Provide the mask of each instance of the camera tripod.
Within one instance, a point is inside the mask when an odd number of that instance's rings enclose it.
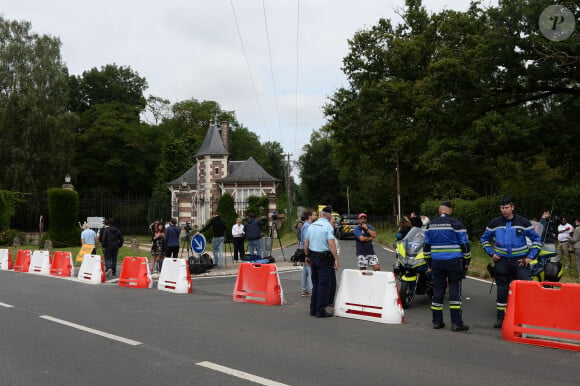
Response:
[[[273,244],[273,234],[275,229],[276,231],[277,239],[278,239],[281,250],[283,257],[283,261],[286,261],[284,250],[282,246],[281,240],[279,232],[277,225],[276,219],[274,217],[272,220],[272,225],[270,229],[270,234],[269,236],[272,241],[272,246]]]
[[[186,258],[188,258],[192,255],[191,242],[191,236],[189,232],[187,232],[182,242],[180,254],[179,256],[182,257],[183,252],[186,251]]]

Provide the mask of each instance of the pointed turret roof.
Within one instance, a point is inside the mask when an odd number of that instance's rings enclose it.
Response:
[[[228,151],[225,147],[221,138],[219,128],[215,125],[211,125],[207,133],[201,146],[195,155],[195,157],[199,157],[207,155],[229,155]]]
[[[186,171],[183,175],[172,181],[166,184],[176,186],[174,185],[180,186],[183,181],[187,182],[188,185],[197,185],[198,180],[197,177],[197,164],[194,164],[191,168]]]
[[[237,163],[230,162],[229,165],[230,170],[228,176],[227,176],[217,181],[219,182],[231,183],[238,182],[254,182],[259,181],[264,182],[281,181],[267,173],[251,156],[249,159],[240,164],[237,164],[241,161],[233,161]]]

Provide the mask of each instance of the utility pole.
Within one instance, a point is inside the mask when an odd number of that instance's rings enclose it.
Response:
[[[399,164],[399,159],[397,154],[396,168],[397,188],[397,205],[398,209],[397,218],[397,224],[399,224],[402,218],[401,215],[401,200],[400,185]]]
[[[346,191],[347,197],[347,212],[350,216],[350,208],[349,191],[349,186],[347,186],[347,193]]]
[[[287,197],[288,209],[287,214],[287,218],[288,224],[290,224],[292,219],[291,218],[293,212],[292,209],[293,200],[292,199],[292,191],[293,193],[292,187],[291,168],[290,157],[293,154],[288,153],[286,154],[287,158],[286,179]]]

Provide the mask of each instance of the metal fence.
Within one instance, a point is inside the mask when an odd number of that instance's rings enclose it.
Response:
[[[79,200],[79,212],[77,221],[81,224],[89,217],[113,218],[122,231],[127,234],[139,234],[149,232],[148,225],[155,219],[169,220],[171,216],[171,204],[170,200],[155,201],[148,198],[122,199],[114,198],[92,198]],[[48,229],[49,225],[48,205],[46,194],[42,195],[28,195],[23,202],[19,203],[16,208],[16,213],[11,222],[11,228],[24,232],[40,232],[40,219],[42,215],[44,222],[44,230]]]
[[[81,224],[89,217],[113,218],[117,226],[126,234],[144,234],[149,232],[148,225],[155,220],[167,221],[172,217],[177,217],[177,211],[171,213],[171,200],[154,200],[147,198],[141,198],[125,199],[99,197],[79,199],[79,212],[77,221]],[[11,222],[11,228],[24,232],[40,232],[40,216],[43,217],[45,232],[50,225],[49,221],[47,195],[42,195],[28,195],[23,202],[19,203],[16,208],[16,213]],[[199,209],[205,209],[209,206],[210,217],[217,209],[218,199],[200,203]],[[247,206],[247,201],[234,201],[234,207],[239,216],[243,216]],[[177,209],[176,202],[173,209]]]

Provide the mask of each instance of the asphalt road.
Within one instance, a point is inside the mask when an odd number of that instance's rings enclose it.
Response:
[[[4,385],[69,385],[86,384],[139,385],[166,384],[227,385],[259,383],[269,385],[368,385],[375,384],[406,385],[513,385],[578,384],[579,353],[506,342],[502,340],[500,331],[492,328],[495,316],[495,290],[489,295],[489,284],[474,280],[464,280],[464,320],[470,327],[469,332],[455,333],[448,329],[431,330],[429,302],[426,296],[419,296],[411,308],[405,311],[405,324],[391,325],[337,317],[322,319],[309,317],[308,298],[300,297],[300,271],[280,273],[287,304],[283,306],[266,306],[233,302],[231,297],[236,277],[193,278],[193,294],[174,294],[153,289],[120,288],[113,284],[91,285],[73,281],[0,270],[0,383]],[[355,268],[354,241],[341,241],[341,268]],[[381,249],[378,253],[384,270],[391,269],[393,256]]]

